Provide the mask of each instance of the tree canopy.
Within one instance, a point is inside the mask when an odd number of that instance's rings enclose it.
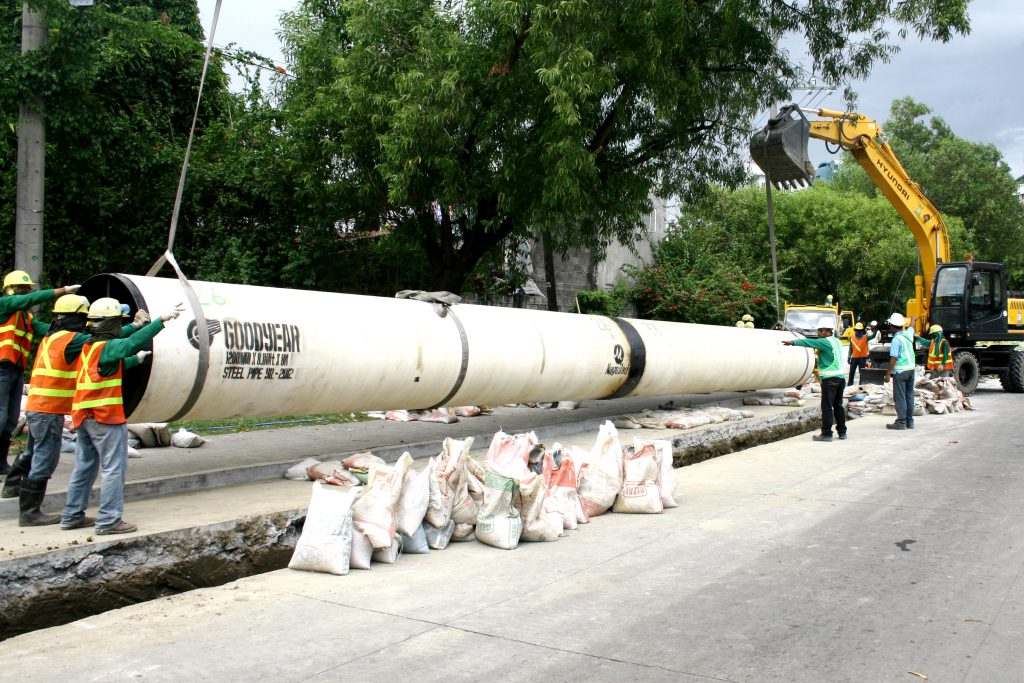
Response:
[[[693,197],[710,182],[736,183],[743,175],[737,152],[748,144],[750,118],[786,91],[795,68],[775,38],[789,31],[802,35],[819,74],[838,83],[867,75],[872,64],[895,51],[895,38],[909,34],[942,41],[968,29],[965,0],[927,0],[893,5],[866,0],[680,2],[676,0],[625,0],[597,3],[580,0],[306,0],[284,19],[283,36],[297,76],[285,90],[288,132],[315,213],[355,229],[384,225],[421,246],[430,260],[429,287],[458,290],[481,257],[506,240],[521,240],[540,233],[559,250],[580,246],[599,249],[612,238],[628,244],[636,237],[651,195]]]

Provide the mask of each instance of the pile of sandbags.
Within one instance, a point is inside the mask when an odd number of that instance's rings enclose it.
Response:
[[[344,575],[352,568],[370,568],[372,562],[394,563],[404,553],[425,553],[446,548],[450,541],[474,539],[497,548],[515,549],[521,541],[553,541],[605,512],[658,513],[675,506],[676,474],[672,467],[671,443],[666,440],[636,440],[633,447],[622,448],[614,425],[609,420],[601,426],[595,445],[589,452],[579,447],[544,447],[533,433],[511,435],[497,432],[482,463],[468,456],[473,440],[446,439],[440,452],[419,473],[411,469],[412,460],[407,452],[392,466],[369,453],[334,462],[303,461],[293,468],[292,476],[316,479],[305,526],[289,567]],[[357,462],[370,468],[365,487],[345,465]]]
[[[928,378],[919,366],[915,375],[915,405],[914,416],[920,416],[926,413],[943,414],[973,409],[969,400],[959,389],[954,378]],[[872,413],[878,413],[888,416],[896,415],[891,382],[883,385],[854,386],[846,388],[844,395],[848,400],[848,413],[857,416]]]
[[[738,410],[721,406],[712,406],[701,409],[692,408],[673,410],[646,410],[638,415],[627,415],[615,419],[613,423],[617,429],[662,429],[685,430],[709,424],[745,419],[755,416],[752,412],[744,410]]]

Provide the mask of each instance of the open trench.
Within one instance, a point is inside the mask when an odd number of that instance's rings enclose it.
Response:
[[[0,640],[39,629],[56,626],[129,605],[200,588],[217,586],[246,577],[286,567],[304,523],[306,509],[293,509],[202,526],[61,549],[0,562]],[[678,433],[672,437],[675,467],[680,467],[811,431],[820,425],[819,407],[808,406],[770,417],[715,425],[709,429]]]

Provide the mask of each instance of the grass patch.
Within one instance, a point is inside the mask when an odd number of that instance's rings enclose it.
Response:
[[[349,413],[345,414],[325,414],[298,416],[264,417],[260,418],[233,418],[217,420],[193,420],[170,423],[169,427],[172,432],[182,427],[197,433],[216,434],[224,434],[238,432],[246,432],[267,429],[276,429],[292,427],[348,423],[365,421],[369,419],[364,413]]]

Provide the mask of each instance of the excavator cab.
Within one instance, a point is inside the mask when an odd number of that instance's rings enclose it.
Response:
[[[791,104],[782,108],[777,116],[770,119],[764,129],[753,136],[749,147],[752,159],[766,174],[766,179],[777,189],[794,189],[799,186],[810,185],[816,172],[809,158],[807,147],[809,138],[810,123],[797,104]]]

